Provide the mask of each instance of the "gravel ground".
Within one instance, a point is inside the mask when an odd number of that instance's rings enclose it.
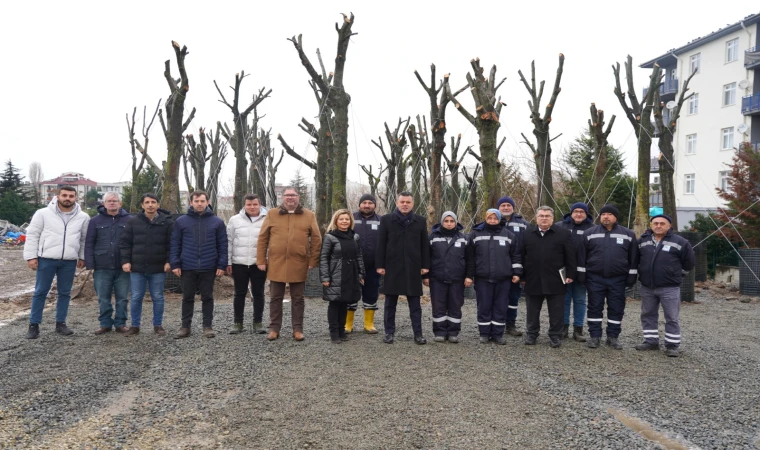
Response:
[[[77,302],[70,308],[68,324],[78,333],[68,338],[53,334],[54,311],[46,310],[38,341],[23,340],[27,325],[23,317],[0,328],[0,448],[497,448],[751,448],[760,446],[760,347],[756,330],[760,320],[760,301],[729,301],[714,289],[698,293],[699,304],[685,304],[682,310],[683,357],[672,360],[660,352],[636,352],[632,347],[641,340],[637,300],[628,302],[622,337],[625,350],[587,349],[585,345],[566,340],[560,349],[550,349],[545,335],[535,347],[524,346],[519,338],[510,338],[507,346],[478,345],[474,304],[469,300],[464,310],[462,344],[432,344],[430,305],[423,306],[423,322],[430,344],[414,346],[406,308],[399,305],[397,343],[382,344],[382,335],[353,334],[351,341],[336,346],[328,341],[325,301],[307,299],[305,343],[291,340],[287,307],[282,338],[270,344],[259,334],[228,335],[233,305],[217,304],[215,326],[219,333],[214,340],[200,336],[198,309],[192,337],[180,341],[147,333],[129,339],[118,335],[95,336],[98,306],[92,301]],[[180,312],[177,299],[168,302],[165,316],[170,335],[178,329]],[[142,319],[149,325],[152,311],[148,302]],[[355,321],[361,330],[361,311]]]

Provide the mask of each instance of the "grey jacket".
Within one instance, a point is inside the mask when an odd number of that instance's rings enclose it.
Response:
[[[341,247],[339,239],[330,233],[326,233],[323,238],[320,256],[320,282],[330,282],[330,286],[323,288],[323,299],[333,301],[341,301],[342,271],[342,258]],[[355,234],[354,238],[357,248],[357,253],[356,262],[360,279],[364,279],[366,275],[359,234]]]
[[[76,202],[66,222],[63,216],[68,214],[60,212],[57,206],[57,197],[53,197],[52,201],[46,207],[36,211],[27,229],[27,238],[23,254],[25,260],[35,259],[39,257],[62,260],[85,260],[85,243],[90,217],[82,211]]]

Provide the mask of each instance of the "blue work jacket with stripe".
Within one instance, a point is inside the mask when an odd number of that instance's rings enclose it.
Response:
[[[498,231],[490,230],[483,221],[474,227],[470,234],[469,241],[475,264],[475,279],[494,283],[512,279],[513,275],[522,276],[523,270],[520,246],[517,236],[505,227],[499,227]]]
[[[650,229],[643,233],[638,241],[639,255],[638,275],[642,285],[649,288],[670,287],[676,287],[680,285],[684,276],[695,267],[695,255],[690,242],[684,238],[673,233],[672,229],[668,231],[661,241],[655,242],[653,238],[654,232]]]
[[[584,242],[578,249],[578,281],[585,282],[587,273],[608,278],[627,275],[626,285],[631,286],[636,282],[638,263],[638,242],[634,232],[627,228],[615,223],[610,231],[602,225],[595,225],[584,232]]]

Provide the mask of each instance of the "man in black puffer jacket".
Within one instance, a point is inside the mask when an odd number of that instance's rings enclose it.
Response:
[[[93,282],[97,293],[100,313],[99,318],[100,328],[93,333],[100,335],[110,332],[114,326],[116,331],[122,333],[127,331],[126,327],[129,283],[129,275],[122,270],[120,262],[119,239],[131,215],[122,208],[122,202],[119,194],[115,192],[107,192],[103,198],[104,205],[97,207],[98,215],[89,221],[85,247],[85,264],[87,269],[94,269],[93,276]],[[112,293],[115,298],[115,314],[111,301]]]
[[[620,351],[622,347],[618,340],[626,303],[625,286],[633,286],[636,280],[638,261],[638,251],[637,240],[633,231],[618,224],[620,213],[614,205],[607,204],[600,211],[601,225],[590,227],[584,234],[584,243],[578,249],[578,281],[586,283],[589,298],[587,319],[590,337],[587,342],[588,348],[599,348],[602,332],[603,312],[606,299],[607,305],[607,345]]]
[[[584,342],[587,340],[583,335],[583,329],[586,313],[587,304],[586,297],[586,287],[580,281],[574,281],[568,284],[564,302],[564,326],[562,332],[562,339],[568,338],[571,309],[573,314],[573,339],[579,342]],[[583,236],[585,231],[594,225],[589,213],[588,207],[585,203],[579,202],[572,205],[569,213],[565,214],[562,221],[557,222],[558,226],[571,231],[574,248],[577,252],[578,247],[583,244]]]
[[[180,339],[190,336],[195,296],[196,292],[200,290],[203,318],[203,335],[209,339],[215,336],[212,328],[213,312],[213,290],[215,277],[222,277],[228,262],[228,244],[225,223],[216,216],[208,205],[208,195],[202,191],[195,191],[190,196],[191,204],[186,214],[176,220],[171,240],[170,262],[172,270],[181,280],[183,294],[182,305],[182,326],[175,338]]]
[[[169,270],[170,239],[173,227],[173,221],[169,212],[160,208],[158,197],[150,192],[142,196],[141,202],[142,212],[128,221],[120,242],[122,269],[130,274],[131,292],[131,308],[132,325],[125,336],[134,336],[140,332],[143,301],[147,287],[150,291],[153,313],[152,321],[154,332],[160,336],[164,336],[166,332],[162,325],[164,309],[164,285],[166,274]]]
[[[665,320],[665,339],[666,355],[670,357],[678,357],[681,338],[679,319],[680,307],[680,287],[683,278],[695,265],[695,256],[690,242],[680,236],[674,234],[671,225],[671,218],[663,213],[650,218],[650,229],[643,233],[638,242],[640,257],[638,273],[641,284],[641,319],[644,342],[636,346],[636,350],[659,350],[658,322],[659,318],[659,305],[662,304]]]

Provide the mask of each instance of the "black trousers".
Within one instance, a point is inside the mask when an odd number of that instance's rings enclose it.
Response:
[[[464,285],[462,281],[450,283],[445,283],[432,278],[430,280],[430,292],[432,308],[433,331],[435,336],[458,336],[461,329],[462,311],[462,307],[464,303]]]
[[[216,269],[199,271],[189,270],[183,270],[181,274],[181,282],[183,294],[182,303],[182,328],[190,328],[192,322],[195,298],[196,292],[200,292],[202,304],[203,324],[204,329],[212,327],[213,313],[214,308],[213,299],[213,291]]]
[[[264,289],[266,278],[266,271],[260,271],[256,265],[245,266],[247,265],[232,264],[232,275],[234,283],[234,297],[233,301],[234,319],[234,323],[242,323],[244,320],[245,299],[250,285],[250,290],[252,295],[253,309],[253,319],[254,323],[261,323],[265,304]]]
[[[395,318],[398,300],[399,295],[385,295],[384,314],[384,326],[386,334],[394,334],[396,329],[395,324]],[[414,335],[422,335],[421,316],[421,305],[419,296],[407,296],[407,301],[410,313],[411,322]]]
[[[526,309],[527,307],[526,320],[526,332],[528,336],[538,337],[540,330],[540,315],[544,300],[545,299],[548,306],[549,320],[549,336],[555,336],[559,338],[561,335],[564,322],[564,300],[565,294],[559,294],[557,295],[526,295]]]
[[[345,334],[345,325],[348,307],[348,303],[337,301],[329,301],[327,314],[330,334],[336,333],[340,335]]]

